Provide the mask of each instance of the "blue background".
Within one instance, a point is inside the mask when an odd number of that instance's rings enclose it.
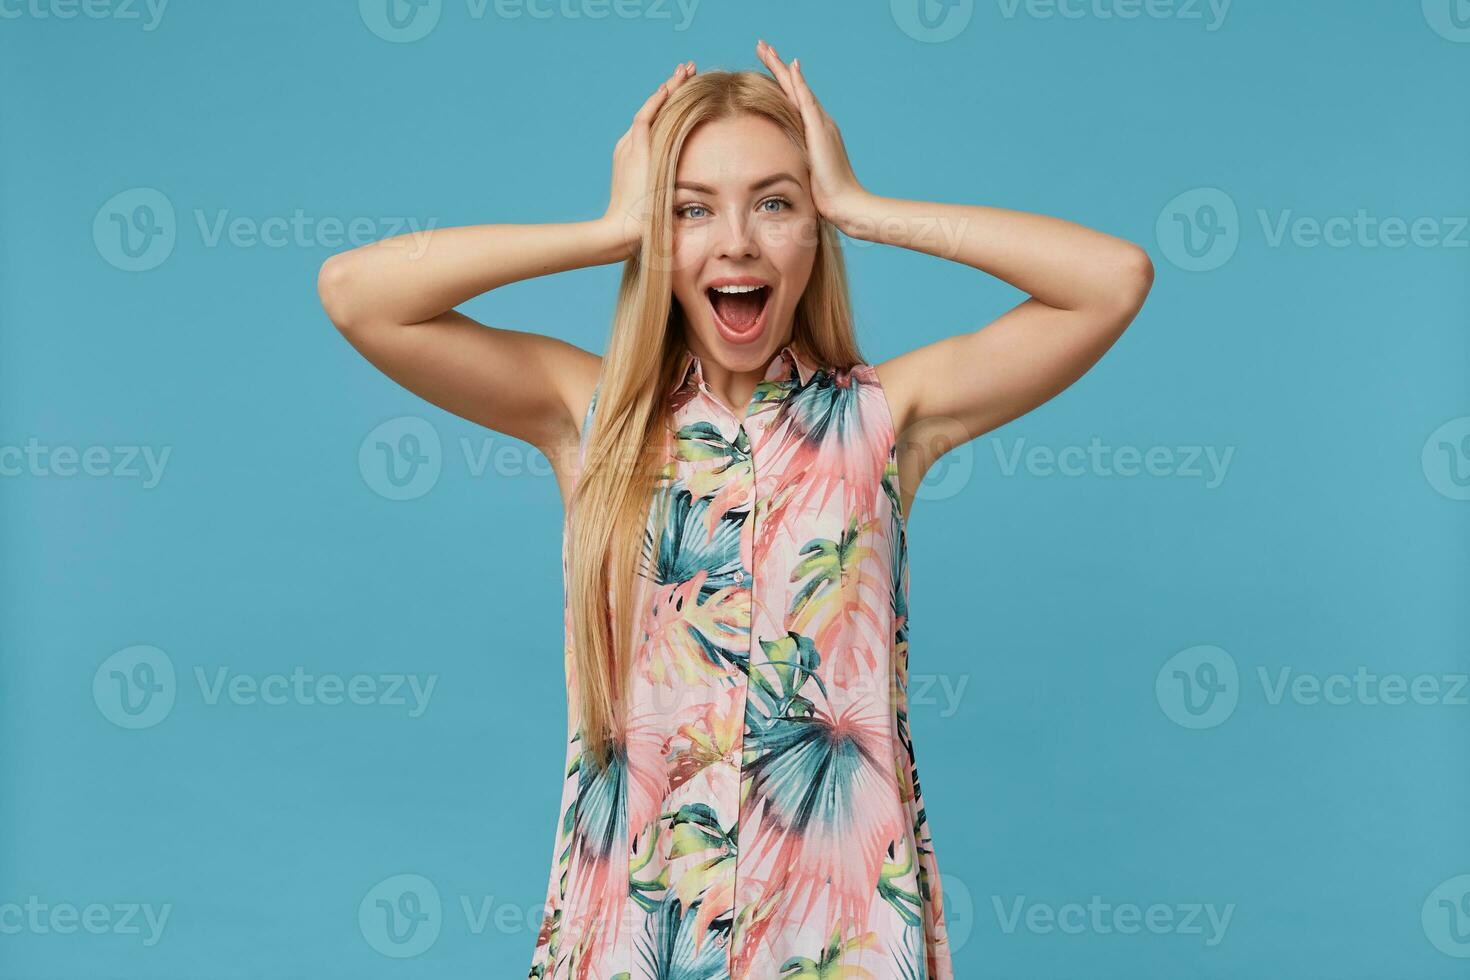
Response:
[[[0,262],[0,976],[7,978],[349,978],[521,976],[530,963],[557,815],[564,730],[558,492],[538,452],[427,405],[379,374],[335,333],[316,301],[317,266],[346,245],[322,219],[359,220],[360,241],[423,226],[587,220],[603,213],[612,145],[645,95],[678,63],[754,68],[757,36],[793,57],[840,126],[863,185],[886,196],[1010,207],[1062,216],[1141,243],[1155,259],[1157,284],[1139,319],[1093,371],[1045,407],[949,454],[920,488],[911,529],[913,737],[950,911],[957,975],[969,978],[1436,978],[1464,975],[1470,940],[1466,691],[1467,529],[1470,132],[1458,107],[1470,74],[1470,38],[1444,2],[1312,2],[1155,5],[1128,19],[1126,0],[1052,6],[958,3],[926,29],[910,0],[871,4],[742,2],[600,6],[586,0],[486,9],[444,0],[395,30],[380,1],[171,3],[155,22],[145,8],[28,0],[1,19]],[[974,269],[904,250],[846,241],[860,340],[870,362],[985,324],[1023,297]],[[620,267],[607,266],[512,285],[464,307],[472,317],[604,349]],[[258,680],[299,669],[314,675],[434,678],[428,706],[211,699],[197,672]],[[1008,927],[1011,908],[1055,910],[1098,901],[1232,910],[1222,941],[1186,930]],[[1442,678],[1435,703],[1386,705],[1356,690],[1340,705],[1272,694],[1279,678],[1359,671]],[[372,463],[377,426],[437,435],[437,478],[403,501]],[[1012,452],[1090,445],[1173,456],[1156,476],[1004,466]],[[371,927],[376,897],[404,876],[443,903],[412,951]],[[1273,232],[1279,222],[1355,217],[1429,221],[1419,243],[1394,247],[1370,228],[1333,245]],[[101,935],[20,920],[30,895],[50,908],[108,905]],[[117,677],[139,678],[138,645],[165,707],[134,729]],[[17,455],[30,442],[95,454],[94,476]],[[171,907],[160,940],[127,931],[126,903]],[[1194,726],[1188,682],[1214,677],[1218,709]],[[1220,480],[1186,467],[1192,446],[1232,456]],[[116,446],[170,453],[151,484]]]

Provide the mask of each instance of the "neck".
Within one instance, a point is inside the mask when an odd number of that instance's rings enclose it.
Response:
[[[686,338],[686,348],[699,360],[698,369],[707,387],[728,406],[747,404],[755,389],[765,378],[770,370],[771,364],[781,357],[783,348],[792,344],[789,335],[758,361],[731,366],[727,366],[704,352],[702,346]]]

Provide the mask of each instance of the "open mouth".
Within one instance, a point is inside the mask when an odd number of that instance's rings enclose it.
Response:
[[[765,309],[772,289],[765,285],[740,292],[726,292],[713,288],[706,289],[706,294],[719,325],[728,333],[736,337],[745,337],[757,333],[763,325]]]

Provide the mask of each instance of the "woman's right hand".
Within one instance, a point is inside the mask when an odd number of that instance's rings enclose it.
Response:
[[[618,140],[614,149],[610,201],[603,219],[625,250],[624,258],[633,257],[640,249],[642,232],[649,222],[647,192],[649,175],[651,130],[653,121],[671,93],[696,72],[693,60],[677,66],[672,75],[655,90],[634,116],[631,126]]]

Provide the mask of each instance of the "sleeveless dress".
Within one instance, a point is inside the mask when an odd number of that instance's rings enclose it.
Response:
[[[739,418],[707,388],[698,357],[686,348],[673,395],[665,471],[656,492],[672,495],[666,525],[646,527],[635,604],[642,622],[631,687],[628,726],[606,769],[581,753],[570,610],[566,604],[567,752],[544,916],[528,977],[532,980],[726,980],[839,977],[867,980],[952,980],[940,884],[907,723],[907,558],[893,421],[875,369],[866,363],[839,370],[812,365],[789,344],[776,354]],[[595,389],[582,429],[579,471],[598,397]],[[567,586],[569,514],[563,524],[563,585]]]

